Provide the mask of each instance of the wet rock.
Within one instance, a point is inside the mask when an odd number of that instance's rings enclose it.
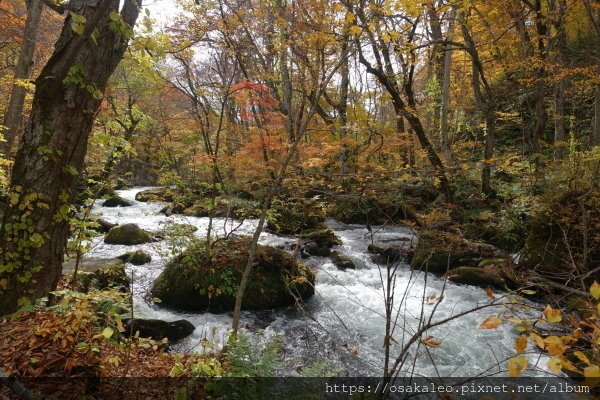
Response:
[[[119,225],[112,228],[110,230],[105,237],[104,242],[108,244],[134,245],[153,242],[152,237],[146,232],[140,228],[137,224],[128,223],[130,224]]]
[[[348,257],[336,251],[332,251],[330,255],[330,257],[334,265],[340,269],[344,270],[347,269],[356,269],[356,267],[353,261]]]
[[[400,245],[395,245],[386,247],[382,247],[375,245],[368,245],[368,252],[373,254],[373,261],[384,264],[390,262],[405,261],[413,256],[414,250],[411,240],[409,238],[405,238],[407,239],[404,244]]]
[[[311,230],[326,230],[324,223],[325,219],[321,210],[317,206],[316,202],[306,199],[285,201],[281,199],[275,201],[267,213],[266,226],[268,231],[279,234],[298,234],[304,231]]]
[[[316,243],[311,241],[305,244],[301,251],[303,256],[306,254],[306,256],[313,256],[326,257],[330,255],[331,251],[330,247],[324,246],[320,246]]]
[[[160,304],[171,308],[195,311],[204,311],[221,312],[233,310],[239,282],[246,263],[250,238],[246,237],[238,237],[215,243],[209,258],[205,244],[201,244],[187,250],[170,261],[164,270],[154,283],[151,289],[152,296],[161,299]],[[255,264],[244,295],[243,310],[261,310],[294,305],[297,297],[305,300],[314,294],[314,272],[283,250],[268,246],[258,245],[255,260]]]
[[[142,319],[136,318],[132,320],[128,319],[124,321],[124,325],[125,331],[122,333],[128,338],[131,332],[135,336],[137,331],[139,333],[139,337],[150,338],[156,340],[161,340],[165,338],[172,342],[183,339],[189,336],[194,332],[195,328],[193,324],[186,320],[179,320],[170,322],[156,319]]]
[[[125,270],[125,265],[123,261],[119,259],[83,258],[79,263],[77,277],[77,282],[80,286],[80,291],[87,292],[93,290],[104,290],[112,288],[124,291],[129,290],[129,280]],[[77,260],[69,260],[63,264],[63,274],[72,274]]]
[[[342,243],[332,230],[327,228],[318,228],[314,229],[308,229],[301,232],[299,236],[303,241],[316,243],[317,247],[325,247],[330,248],[336,245],[341,245]]]
[[[101,218],[100,218],[96,220],[97,225],[99,226],[92,228],[96,231],[102,233],[107,233],[109,230],[118,225],[119,224],[109,222]]]
[[[174,202],[176,203],[171,203],[170,205],[163,207],[159,212],[168,216],[175,214],[181,214],[184,212],[185,208],[184,204]]]
[[[445,232],[440,232],[431,231],[427,232],[423,232],[420,236],[411,261],[411,268],[436,273],[444,273],[450,269],[462,266],[477,267],[480,261],[484,259],[497,258],[509,259],[508,255],[494,246],[483,243],[472,242],[465,239],[458,235]]]
[[[115,195],[104,201],[105,202],[101,205],[104,207],[128,207],[134,205],[134,203],[117,195]]]
[[[150,189],[138,192],[135,197],[135,200],[142,202],[173,202],[175,198],[175,194],[173,190],[169,188],[156,188],[154,189]]]
[[[128,262],[134,265],[142,265],[147,263],[152,260],[151,256],[143,250],[139,249],[133,252],[128,252],[116,257],[124,262]]]
[[[498,275],[486,269],[474,267],[459,267],[448,271],[446,275],[448,279],[456,283],[459,283],[483,287],[494,287],[500,289],[504,289],[506,286],[504,279]]]

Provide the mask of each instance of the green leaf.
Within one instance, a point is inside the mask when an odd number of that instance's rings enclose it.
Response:
[[[109,17],[111,20],[116,22],[120,20],[121,18],[120,14],[118,12],[112,11],[111,11],[109,15]]]

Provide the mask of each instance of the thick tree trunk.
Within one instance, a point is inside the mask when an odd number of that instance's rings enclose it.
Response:
[[[591,141],[591,146],[600,146],[600,85],[596,85],[595,92],[595,103],[594,110],[593,125]]]
[[[16,156],[11,182],[11,191],[0,232],[0,315],[16,310],[23,300],[32,300],[45,296],[55,288],[62,271],[63,255],[69,229],[70,206],[74,197],[78,178],[82,171],[90,131],[108,79],[122,58],[128,42],[127,25],[133,26],[139,13],[139,0],[126,0],[121,12],[122,23],[111,21],[110,14],[118,11],[119,0],[73,0],[69,3],[70,15],[66,20],[53,54],[37,79],[31,115]],[[74,15],[80,15],[86,18],[82,34],[76,33],[72,27]],[[96,40],[90,37],[94,31]]]
[[[0,142],[0,151],[7,156],[11,155],[12,148],[18,135],[19,127],[20,126],[26,93],[26,89],[16,81],[30,78],[32,63],[36,45],[39,25],[43,4],[41,0],[30,0],[27,4],[27,14],[23,38],[23,42],[14,74],[13,83],[8,105],[4,117],[3,124],[6,128],[4,132],[5,142]]]
[[[496,121],[495,114],[493,109],[488,109],[486,112],[486,133],[484,149],[484,161],[482,170],[481,187],[482,192],[486,194],[491,194],[494,192],[491,184],[491,162],[493,155],[495,140]]]
[[[567,84],[566,79],[562,79],[557,83],[554,102],[555,104],[554,117],[555,121],[554,142],[554,158],[557,160],[563,160],[566,154],[566,139],[565,116],[565,91]]]
[[[450,92],[451,69],[452,57],[451,45],[446,45],[445,48],[442,87],[442,91],[440,115],[440,132],[443,150],[449,154],[450,152],[449,127],[448,120],[448,115]],[[447,34],[448,40],[453,40],[454,30],[455,10],[453,7],[450,12],[448,29]]]

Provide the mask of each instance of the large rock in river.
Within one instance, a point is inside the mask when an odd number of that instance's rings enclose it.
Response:
[[[176,194],[172,189],[168,188],[155,188],[153,189],[149,189],[138,192],[135,196],[135,200],[142,202],[173,202],[176,196]]]
[[[153,242],[152,237],[145,231],[135,224],[129,223],[130,224],[119,225],[112,228],[110,230],[103,241],[108,244],[133,245]]]
[[[119,259],[107,259],[90,257],[92,258],[84,258],[79,261],[77,279],[81,291],[86,292],[93,290],[117,289],[123,291],[128,291],[130,283],[125,270],[125,263]],[[70,260],[63,263],[63,274],[72,274],[75,268],[76,260]]]
[[[117,195],[115,195],[104,201],[105,202],[101,205],[104,207],[127,207],[132,206],[135,204],[134,203]]]
[[[168,307],[193,311],[202,310],[221,312],[233,310],[239,283],[247,261],[250,239],[246,236],[216,243],[209,253],[205,245],[201,244],[189,249],[169,262],[164,270],[154,283],[151,290],[152,295],[160,300],[161,304]],[[258,245],[253,269],[244,296],[242,308],[248,310],[261,310],[287,306],[295,304],[297,298],[306,299],[314,294],[315,273],[284,251],[273,247]]]
[[[444,273],[450,269],[462,266],[477,267],[482,260],[489,259],[509,258],[508,255],[497,248],[489,244],[473,242],[467,240],[458,235],[445,232],[438,232],[431,231],[427,232],[423,232],[420,236],[411,261],[411,268],[436,273]]]

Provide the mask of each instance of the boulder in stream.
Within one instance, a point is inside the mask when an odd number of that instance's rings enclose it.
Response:
[[[79,262],[77,277],[77,281],[80,286],[80,290],[87,292],[91,290],[104,290],[113,288],[126,292],[129,288],[129,280],[125,270],[125,263],[119,259],[106,259],[93,257],[91,258],[82,258]],[[63,274],[72,274],[77,260],[70,260],[63,263]]]
[[[464,266],[462,267],[455,268],[445,273],[448,279],[456,283],[460,283],[470,285],[484,287],[482,288],[492,287],[500,289],[506,289],[506,284],[503,278],[497,274],[489,270],[476,267],[468,267]]]
[[[411,261],[411,268],[440,274],[452,269],[461,266],[477,267],[481,260],[488,259],[497,259],[501,258],[508,259],[509,257],[506,253],[491,245],[483,243],[471,242],[458,235],[445,232],[428,231],[421,233]]]
[[[152,260],[151,256],[143,250],[139,249],[133,252],[128,252],[116,257],[124,262],[128,262],[134,265],[142,265],[147,263]]]
[[[135,200],[142,202],[173,202],[175,198],[175,193],[172,189],[168,188],[155,188],[153,189],[149,189],[138,192],[135,196]]]
[[[148,243],[153,241],[152,236],[135,224],[129,223],[130,224],[119,225],[112,228],[110,230],[105,237],[104,242],[108,244],[133,245]]]
[[[334,265],[340,269],[344,270],[347,269],[356,269],[356,267],[353,261],[348,257],[336,251],[332,251],[330,255],[330,257]]]
[[[195,328],[193,324],[185,319],[170,322],[157,319],[145,319],[135,318],[124,320],[124,331],[123,333],[127,338],[132,332],[134,336],[139,331],[139,337],[150,338],[156,340],[161,340],[165,338],[172,342],[183,339],[189,336],[194,332]]]
[[[132,206],[135,204],[134,203],[120,196],[116,195],[109,198],[103,202],[102,206],[105,207],[127,207]]]
[[[160,300],[162,305],[172,308],[194,311],[224,312],[233,310],[239,282],[247,260],[250,237],[237,237],[215,243],[209,251],[204,243],[198,244],[172,259],[154,283],[151,290],[152,295]],[[284,251],[270,246],[258,245],[254,265],[243,300],[243,310],[261,310],[294,305],[297,299],[306,299],[314,294],[315,275],[312,270]]]

